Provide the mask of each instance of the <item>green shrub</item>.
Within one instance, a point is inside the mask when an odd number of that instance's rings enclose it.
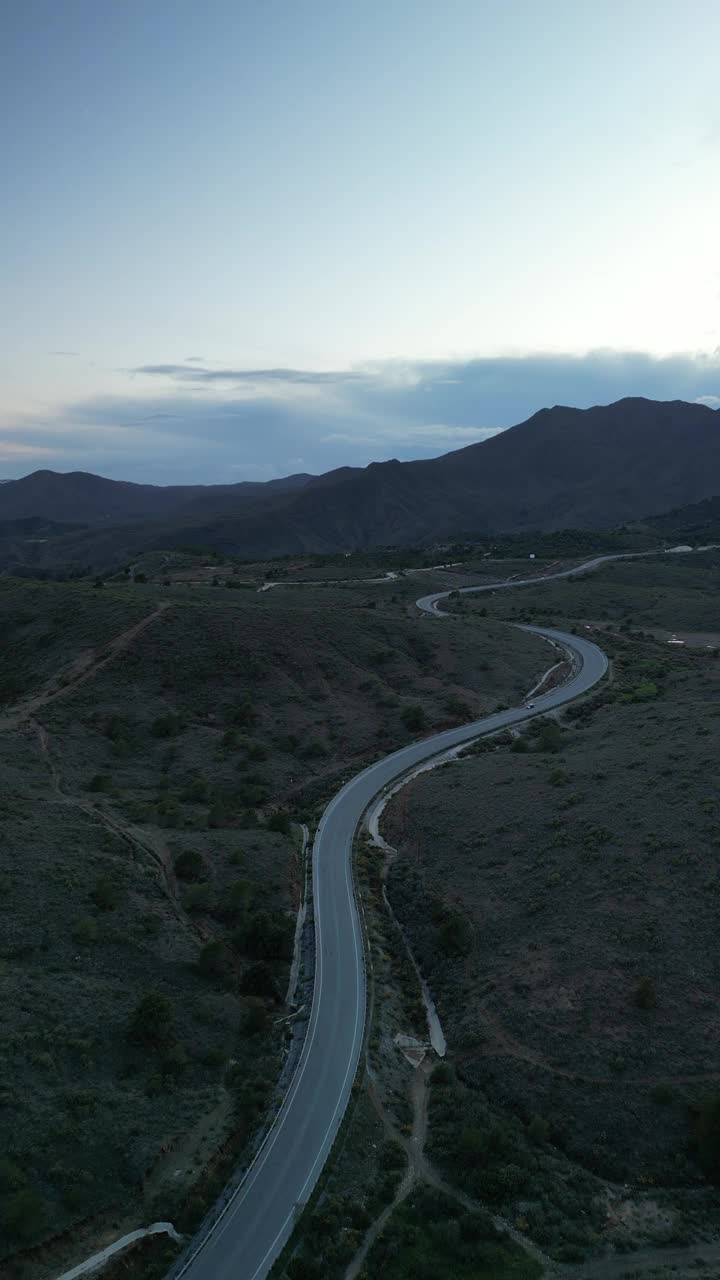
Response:
[[[214,939],[204,945],[197,959],[196,967],[201,976],[215,979],[221,977],[227,972],[227,951],[221,940]]]
[[[110,775],[102,774],[95,774],[90,780],[88,787],[89,791],[95,793],[101,793],[108,794],[112,789],[112,780]]]
[[[39,1234],[44,1224],[44,1208],[39,1196],[31,1188],[25,1187],[7,1196],[0,1198],[0,1225],[7,1236],[18,1241],[29,1241]]]
[[[273,972],[267,961],[257,961],[248,967],[241,979],[240,988],[243,994],[251,995],[269,999],[277,1000],[278,996]]]
[[[266,825],[268,830],[284,834],[289,835],[291,831],[291,822],[288,814],[279,810],[267,819]]]
[[[707,1098],[701,1103],[696,1116],[696,1145],[699,1162],[707,1177],[716,1182],[720,1181],[720,1093]]]
[[[191,883],[183,893],[182,902],[184,909],[190,913],[198,913],[210,911],[213,903],[213,895],[212,888],[208,882]]]
[[[90,917],[84,917],[77,921],[72,931],[72,936],[75,942],[82,945],[91,945],[97,941],[99,937],[99,928],[97,922]]]
[[[637,1007],[644,1010],[648,1010],[655,1007],[656,1003],[656,994],[655,985],[652,979],[647,977],[642,977],[635,988],[634,997],[634,1001]]]
[[[176,858],[174,864],[175,873],[180,880],[198,881],[206,878],[206,868],[203,858],[197,850],[185,849]]]
[[[128,1027],[128,1038],[146,1045],[156,1047],[170,1042],[173,1038],[174,1012],[170,1001],[160,993],[151,992],[142,997],[131,1016]]]
[[[426,727],[426,716],[422,707],[418,704],[412,704],[405,707],[400,715],[407,730],[411,732],[418,732]]]
[[[119,898],[119,893],[117,887],[110,877],[105,875],[97,878],[92,894],[93,901],[99,910],[108,911],[114,910],[118,904]]]
[[[550,1130],[550,1126],[548,1122],[538,1115],[534,1115],[530,1121],[527,1127],[528,1136],[535,1142],[542,1143],[548,1140]]]
[[[184,725],[182,718],[178,715],[174,713],[168,713],[158,716],[153,722],[151,728],[153,735],[160,738],[174,737],[179,735],[183,731]]]

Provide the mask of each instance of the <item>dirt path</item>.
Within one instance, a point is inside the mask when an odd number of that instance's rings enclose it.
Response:
[[[50,749],[50,740],[47,730],[36,721],[29,720],[36,733],[41,754],[48,768],[53,793],[59,802],[79,810],[92,819],[101,823],[108,830],[129,845],[133,852],[152,862],[157,871],[160,886],[177,919],[195,940],[204,941],[204,935],[193,925],[180,905],[180,896],[170,851],[160,835],[151,833],[124,822],[97,805],[73,795],[64,789],[60,775]]]
[[[647,1272],[652,1272],[654,1280],[666,1276],[668,1280],[687,1280],[691,1277],[700,1277],[704,1280],[717,1280],[720,1276],[720,1244],[704,1244],[700,1243],[682,1247],[661,1249],[645,1249],[634,1252],[592,1261],[577,1267],[565,1267],[558,1273],[570,1280],[622,1280],[626,1277],[636,1278]]]
[[[0,717],[0,732],[16,728],[52,702],[74,691],[108,665],[129,647],[138,636],[171,607],[169,602],[161,602],[153,612],[116,637],[99,651],[93,650],[81,656],[64,672],[55,677],[55,682],[36,695],[16,705],[14,709]]]
[[[487,1212],[486,1207],[445,1181],[426,1158],[424,1148],[427,1135],[429,1080],[435,1065],[435,1059],[427,1058],[414,1071],[409,1090],[413,1117],[410,1137],[400,1134],[382,1101],[376,1078],[367,1063],[367,1084],[368,1094],[389,1138],[403,1147],[409,1164],[393,1199],[369,1227],[358,1250],[345,1272],[344,1280],[356,1280],[373,1245],[384,1229],[395,1210],[406,1198],[417,1183],[424,1183],[453,1200],[469,1212]],[[548,1280],[572,1274],[568,1268],[560,1266],[507,1220],[493,1213],[492,1219],[496,1228],[504,1233],[540,1263]]]
[[[590,1075],[556,1066],[535,1050],[517,1041],[501,1027],[496,1017],[485,1008],[481,1008],[483,1027],[491,1042],[487,1048],[479,1050],[483,1057],[506,1057],[525,1062],[557,1077],[584,1084],[599,1085],[616,1085],[619,1078],[623,1084],[651,1087],[660,1084],[672,1085],[720,1081],[720,1072],[705,1072],[672,1076],[627,1075],[617,1076]]]

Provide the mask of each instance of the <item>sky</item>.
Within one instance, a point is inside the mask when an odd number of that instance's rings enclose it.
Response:
[[[232,482],[383,459],[433,456],[510,426],[545,405],[605,403],[629,394],[720,404],[720,100],[717,88],[720,6],[713,0],[197,0],[7,0],[0,37],[0,479],[47,467],[164,483]]]

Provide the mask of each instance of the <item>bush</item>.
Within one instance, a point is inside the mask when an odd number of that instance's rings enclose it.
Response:
[[[271,967],[264,961],[257,961],[248,967],[241,979],[240,988],[242,993],[276,1001],[278,997],[275,981]]]
[[[112,789],[112,780],[110,775],[102,774],[96,774],[91,779],[88,785],[88,791],[95,793],[109,793]]]
[[[182,880],[193,881],[201,880],[206,878],[206,867],[202,856],[195,850],[188,849],[182,851],[175,859],[174,867],[177,877]]]
[[[291,822],[288,814],[282,811],[278,811],[270,816],[266,822],[266,826],[269,831],[278,832],[288,836],[291,831]]]
[[[6,1156],[0,1156],[0,1193],[5,1193],[21,1189],[26,1185],[27,1179],[24,1173],[16,1163],[10,1158]]]
[[[223,976],[227,970],[227,955],[225,946],[220,940],[216,939],[210,941],[204,945],[198,957],[196,965],[197,970],[202,976],[214,979]]]
[[[698,1110],[696,1122],[696,1138],[698,1159],[706,1176],[715,1182],[720,1181],[720,1094],[715,1094],[705,1099]]]
[[[550,1126],[548,1122],[538,1115],[534,1115],[530,1121],[527,1129],[529,1137],[535,1142],[542,1143],[548,1140],[550,1130]]]
[[[152,992],[142,997],[130,1018],[128,1029],[128,1038],[149,1046],[156,1047],[169,1043],[173,1038],[174,1012],[170,1001],[161,994]]]
[[[211,908],[213,900],[212,889],[209,883],[205,882],[189,884],[183,895],[182,904],[184,909],[190,913],[208,912]]]
[[[467,956],[472,949],[473,937],[472,927],[469,920],[458,912],[453,912],[447,915],[440,927],[438,935],[438,941],[443,951],[450,955]]]
[[[151,728],[153,735],[160,738],[173,737],[177,736],[182,732],[184,725],[180,716],[174,713],[167,713],[156,718],[153,722]]]
[[[562,732],[558,724],[553,720],[543,720],[539,723],[535,733],[536,744],[535,749],[539,752],[556,752],[560,750],[562,746]]]
[[[27,1241],[39,1234],[44,1222],[44,1207],[37,1193],[26,1186],[0,1201],[0,1226],[9,1237],[19,1241]]]
[[[411,732],[418,732],[426,727],[426,717],[423,708],[418,704],[412,704],[405,707],[400,715],[407,730]]]
[[[96,942],[99,937],[99,929],[96,921],[90,917],[82,917],[75,925],[72,932],[72,936],[75,942],[84,945],[90,945]]]
[[[237,726],[251,726],[257,721],[257,715],[252,705],[247,698],[230,713],[232,722]]]
[[[95,904],[100,910],[107,911],[114,910],[118,903],[119,899],[119,895],[117,887],[109,876],[100,876],[96,882],[92,894],[92,898]]]
[[[283,913],[261,911],[249,917],[246,923],[234,933],[232,940],[235,949],[256,959],[274,961],[291,959],[292,954],[294,930],[290,921]]]
[[[647,977],[640,979],[634,993],[634,1001],[637,1007],[644,1010],[648,1010],[655,1007],[656,1003],[656,992],[653,980]]]

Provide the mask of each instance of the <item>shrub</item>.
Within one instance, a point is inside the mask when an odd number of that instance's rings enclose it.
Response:
[[[22,1241],[28,1241],[38,1234],[44,1223],[44,1210],[42,1202],[36,1192],[29,1188],[25,1187],[2,1199],[0,1203],[0,1224],[9,1237]]]
[[[562,745],[562,732],[558,724],[553,720],[543,720],[539,723],[535,733],[536,745],[535,749],[539,752],[556,752],[560,750]]]
[[[82,945],[90,945],[96,942],[99,936],[99,929],[96,921],[90,917],[82,917],[75,925],[72,932],[72,936],[74,941]]]
[[[107,911],[114,910],[118,903],[119,895],[117,887],[109,876],[100,876],[96,881],[92,894],[92,898],[95,904],[100,910]]]
[[[110,775],[102,774],[96,774],[91,779],[88,785],[88,791],[95,793],[109,793],[112,789],[112,780]]]
[[[196,964],[197,971],[204,977],[217,978],[223,975],[227,969],[227,955],[225,946],[220,940],[214,939],[204,945],[198,957]]]
[[[245,994],[257,996],[275,1001],[278,997],[273,972],[266,961],[257,961],[248,967],[241,979],[240,990]]]
[[[446,953],[464,956],[468,954],[472,948],[473,936],[471,924],[466,917],[457,912],[453,912],[447,915],[440,927],[438,935],[439,944]]]
[[[193,883],[188,886],[183,895],[182,902],[184,909],[190,913],[198,913],[210,910],[212,905],[212,888],[208,882],[203,881],[199,883]]]
[[[280,912],[271,913],[266,911],[261,911],[250,917],[245,925],[235,932],[232,941],[235,949],[256,959],[269,960],[287,960],[291,958],[293,943],[293,929],[290,920]]]
[[[251,1005],[246,1011],[242,1023],[242,1029],[245,1034],[252,1036],[263,1033],[266,1029],[268,1024],[268,1016],[264,1008],[259,1005]]]
[[[647,977],[642,977],[638,983],[634,993],[634,1000],[637,1007],[646,1011],[656,1006],[656,993],[654,981]]]
[[[268,830],[284,834],[289,835],[291,831],[291,825],[289,815],[283,811],[278,811],[269,817],[266,824]]]
[[[420,732],[426,725],[426,717],[423,708],[418,704],[412,704],[405,707],[401,713],[401,717],[406,728],[411,732]]]
[[[545,1119],[535,1114],[530,1121],[527,1129],[529,1137],[534,1141],[540,1143],[548,1141],[550,1129],[549,1123]]]
[[[203,859],[197,850],[185,849],[176,857],[174,865],[175,872],[179,879],[190,881],[198,881],[206,878],[206,867]]]
[[[16,1163],[9,1156],[0,1156],[0,1193],[5,1193],[17,1190],[25,1186],[28,1181],[24,1173]]]
[[[716,1094],[704,1099],[697,1114],[696,1125],[696,1138],[698,1159],[707,1177],[715,1182],[720,1181],[720,1094]]]
[[[170,1001],[160,993],[151,992],[142,997],[130,1018],[128,1029],[129,1038],[149,1046],[159,1046],[170,1042],[172,1038],[174,1019],[174,1012]]]
[[[153,735],[160,738],[173,737],[177,736],[182,732],[184,725],[180,716],[174,713],[167,713],[156,718],[151,727]]]
[[[257,714],[249,700],[245,699],[230,713],[232,722],[238,726],[250,726],[254,724],[257,718]]]

